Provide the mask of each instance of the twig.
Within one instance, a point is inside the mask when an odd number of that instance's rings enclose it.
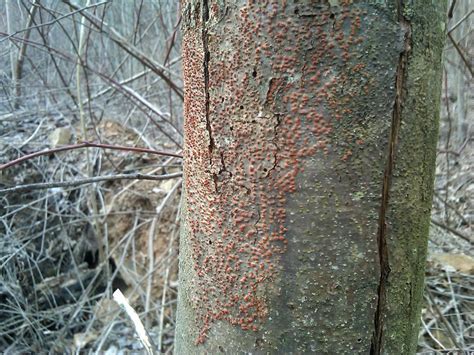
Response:
[[[154,244],[156,224],[161,222],[161,214],[163,210],[170,201],[183,181],[179,180],[175,184],[170,190],[162,201],[160,205],[156,207],[156,214],[152,221],[148,236],[148,264],[149,276],[147,282],[147,287],[145,305],[145,311],[148,315],[150,308],[152,287],[153,283],[153,271],[155,262],[154,259]],[[158,350],[161,351],[161,345],[162,344],[158,343]],[[165,292],[165,290],[162,291]]]
[[[91,24],[105,34],[115,43],[145,66],[149,68],[168,84],[171,89],[176,93],[181,100],[183,100],[183,94],[181,89],[171,80],[167,77],[165,73],[167,69],[151,59],[140,50],[126,41],[126,39],[107,23],[93,15],[85,11],[80,14],[85,17]],[[61,0],[66,4],[70,6],[74,9],[78,9],[79,7],[68,0]]]
[[[467,143],[471,141],[472,140],[473,140],[472,138],[468,137],[467,137],[461,145],[458,150],[458,154],[461,154],[465,147],[466,147]]]
[[[54,24],[61,20],[74,15],[83,11],[87,10],[91,8],[98,7],[104,5],[106,5],[111,1],[107,0],[102,2],[93,4],[89,6],[86,6],[61,16],[51,21],[42,23],[38,25],[27,27],[21,30],[15,31],[17,32],[12,33],[0,40],[0,43],[9,39],[23,32],[29,31],[32,29],[37,29],[41,27],[49,26]],[[33,6],[37,6],[39,5],[35,5]]]
[[[442,223],[433,218],[431,218],[431,222],[436,225],[445,229],[459,237],[471,243],[473,242],[471,238],[468,236],[458,231],[457,230]]]
[[[458,332],[461,336],[456,337],[456,339],[460,341],[460,346],[461,344],[464,349],[465,347],[465,343],[463,333],[464,335],[463,323],[460,314],[459,309],[457,305],[455,292],[454,291],[453,286],[449,272],[449,271],[445,270],[446,276],[448,281],[449,289],[451,297],[451,300],[454,304],[454,309],[457,321],[458,321]]]
[[[464,16],[454,25],[448,30],[448,33],[451,33],[453,31],[474,12],[474,10],[471,10]]]
[[[441,202],[445,204],[446,207],[451,209],[463,222],[466,225],[470,227],[471,225],[471,223],[465,219],[465,217],[458,211],[456,207],[452,205],[447,202],[435,191],[434,194],[434,196],[438,198]]]
[[[118,288],[113,294],[114,299],[121,308],[123,308],[133,323],[136,331],[145,349],[147,354],[151,355],[156,354],[154,348],[155,348],[137,313],[130,305],[125,297]]]
[[[46,119],[47,118],[43,118],[39,123],[37,127],[30,137],[29,137],[24,141],[21,144],[18,148],[19,149],[20,149],[29,143],[36,135],[39,131],[43,123]]]
[[[124,85],[134,81],[146,75],[151,72],[151,69],[147,69],[130,77],[121,81],[116,82],[120,85]],[[102,96],[115,89],[113,86],[108,86],[108,87],[92,95],[90,99],[86,99],[83,103],[84,105],[89,103],[93,98],[94,100]]]
[[[435,302],[434,297],[429,289],[430,288],[426,288],[426,293],[430,301],[431,305],[435,311],[438,315],[439,318],[445,326],[449,337],[454,345],[459,349],[463,349],[462,348],[457,340],[457,338],[453,329],[452,328],[451,324],[447,321],[446,317],[444,316],[439,308]]]
[[[446,349],[446,347],[433,335],[428,326],[424,321],[422,317],[421,320],[424,330],[437,345],[442,349]]]
[[[32,190],[53,188],[60,187],[73,187],[93,183],[104,181],[125,180],[163,180],[176,178],[182,176],[181,172],[177,173],[162,175],[150,175],[137,173],[135,174],[124,174],[94,177],[72,181],[56,182],[38,183],[22,185],[0,190],[0,194],[4,193],[24,191]]]
[[[438,150],[437,153],[440,154],[450,154],[454,155],[458,157],[460,154],[454,151],[450,150]]]
[[[147,111],[140,103],[134,95],[132,91],[126,90],[112,78],[100,72],[89,66],[84,62],[80,63],[84,68],[100,77],[103,80],[113,86],[123,95],[133,103],[139,110],[143,112],[162,133],[174,143],[179,147],[182,145],[163,129],[161,128],[159,124]],[[67,61],[72,62],[76,62],[75,58],[71,57],[70,55],[65,53],[45,44],[41,44],[31,40],[26,41],[32,46],[43,51],[45,47],[51,56],[53,52],[58,58]],[[18,41],[25,41],[24,39],[20,38],[13,37],[12,39]],[[0,32],[0,36],[9,36],[5,32]],[[152,110],[151,108],[147,107],[148,109]]]
[[[130,191],[134,184],[135,185],[138,181],[136,180],[131,182],[125,186],[118,192],[112,197],[112,199],[109,204],[109,208],[107,209],[106,210],[105,215],[106,215],[111,212],[113,206],[115,202],[121,195],[127,191]],[[163,166],[157,167],[146,173],[151,174],[153,174],[160,170],[164,167],[168,166],[172,161],[174,159],[173,157],[166,159],[168,160],[163,163]]]
[[[151,321],[149,311],[150,313],[150,305],[152,301],[151,292],[152,292],[153,280],[154,273],[153,273],[155,261],[154,254],[154,243],[156,227],[158,220],[161,216],[157,214],[153,218],[151,224],[148,234],[147,253],[148,251],[148,266],[149,274],[147,282],[146,291],[145,304],[145,308],[146,320],[145,320],[147,327],[151,327]],[[158,351],[160,351],[160,346],[158,343]]]
[[[429,332],[429,329],[438,322],[438,317],[440,317],[436,314],[433,314],[433,318],[427,323],[423,323],[424,325],[424,330],[421,331],[419,337],[425,336],[423,335],[428,332]],[[445,314],[453,308],[456,301],[451,300],[447,306],[441,310],[441,312],[443,315]]]
[[[447,113],[448,130],[447,132],[445,146],[445,150],[448,151],[450,147],[451,134],[452,130],[452,122],[451,118],[449,101],[448,92],[448,77],[446,67],[444,67],[444,77],[445,101]],[[450,159],[449,154],[445,154],[446,166],[446,178],[445,195],[444,201],[446,205],[449,197],[450,173]],[[446,224],[449,224],[449,210],[445,208],[444,213]]]
[[[449,38],[456,50],[460,56],[465,65],[469,71],[472,78],[474,75],[474,73],[472,68],[469,62],[465,57],[463,52],[459,46],[453,38],[451,34],[452,33],[447,33],[448,38]]]
[[[98,148],[120,150],[127,151],[153,154],[174,157],[178,158],[182,158],[182,156],[176,153],[161,151],[154,150],[145,148],[133,147],[121,146],[105,144],[88,142],[84,142],[75,144],[43,151],[32,153],[11,161],[4,164],[0,165],[0,171],[10,167],[18,164],[22,162],[39,156],[53,154],[58,152],[77,149],[94,147]]]

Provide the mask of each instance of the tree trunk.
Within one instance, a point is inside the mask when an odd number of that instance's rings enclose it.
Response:
[[[18,57],[16,61],[15,68],[13,71],[14,79],[13,77],[14,91],[14,103],[13,105],[15,109],[19,108],[21,100],[21,81],[23,77],[23,73],[24,61],[28,44],[29,39],[31,32],[34,17],[38,7],[37,0],[34,0],[32,3],[29,11],[24,33],[23,40],[20,45],[18,53]]]
[[[356,2],[340,0],[319,1],[185,0],[183,4],[183,52],[185,95],[185,167],[176,344],[176,354],[215,353],[375,353],[402,354],[414,352],[416,348],[432,190],[437,133],[445,9],[445,2],[422,0],[403,5],[401,0]]]

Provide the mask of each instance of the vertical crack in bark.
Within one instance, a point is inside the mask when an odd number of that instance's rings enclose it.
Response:
[[[214,139],[212,133],[212,128],[210,120],[210,104],[209,81],[209,68],[210,54],[208,44],[208,36],[207,23],[209,19],[209,9],[208,0],[203,0],[202,7],[202,39],[204,55],[203,68],[204,76],[205,104],[205,108],[206,128],[208,132],[209,136],[209,151],[210,167],[212,167],[212,154],[215,147]]]
[[[213,151],[215,147],[215,144],[212,132],[212,126],[210,120],[210,104],[209,81],[209,69],[210,53],[208,43],[208,36],[207,23],[209,19],[209,7],[208,0],[203,0],[202,5],[202,40],[204,56],[203,65],[204,80],[205,100],[205,108],[206,130],[208,131],[209,139],[209,144],[208,148],[209,152],[209,171],[212,172],[213,158]],[[212,178],[214,183],[215,191],[218,192],[218,177],[216,173],[212,173]]]
[[[396,93],[392,116],[391,129],[389,140],[387,163],[384,173],[382,192],[382,198],[379,217],[379,225],[377,238],[380,268],[380,272],[379,283],[377,293],[377,305],[374,318],[374,331],[370,351],[370,355],[381,354],[383,349],[383,340],[384,320],[386,308],[386,287],[390,271],[389,256],[387,242],[387,233],[386,216],[389,203],[389,192],[392,180],[393,171],[399,131],[401,123],[401,113],[404,96],[404,86],[405,72],[408,58],[411,47],[411,30],[409,21],[403,15],[403,0],[398,0],[397,3],[398,20],[401,27],[405,31],[404,47],[399,57],[395,80],[395,87]]]

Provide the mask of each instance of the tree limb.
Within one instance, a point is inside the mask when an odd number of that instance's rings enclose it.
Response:
[[[132,174],[120,174],[116,175],[100,176],[77,180],[69,181],[55,182],[37,183],[21,185],[5,189],[0,189],[0,194],[32,190],[45,189],[61,187],[74,187],[82,185],[104,181],[127,180],[163,180],[176,178],[182,176],[181,172],[176,173],[161,175],[150,175],[138,173]]]
[[[146,148],[132,147],[121,146],[105,144],[88,142],[82,142],[82,143],[71,145],[33,153],[24,156],[1,165],[0,166],[0,171],[23,162],[30,159],[40,156],[44,155],[48,155],[63,151],[85,148],[95,147],[96,148],[119,150],[154,154],[158,155],[174,157],[178,158],[182,158],[182,156],[176,153],[161,151],[154,150]]]

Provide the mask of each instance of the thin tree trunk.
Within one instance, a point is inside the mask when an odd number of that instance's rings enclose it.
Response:
[[[25,32],[18,53],[18,57],[16,61],[15,70],[13,71],[14,77],[13,81],[14,85],[15,92],[14,101],[14,108],[17,109],[19,108],[21,101],[21,82],[23,75],[24,58],[26,53],[27,45],[30,35],[34,18],[36,12],[38,7],[37,0],[33,1],[29,11],[27,21],[25,27]]]
[[[185,146],[183,227],[180,245],[180,273],[176,338],[176,354],[213,353],[412,353],[416,348],[435,159],[444,28],[445,3],[425,0],[403,6],[402,1],[249,1],[183,0],[183,54],[185,93]]]
[[[9,47],[10,65],[11,74],[13,99],[13,103],[12,107],[15,108],[16,102],[16,97],[14,96],[16,92],[16,54],[17,50],[11,40]],[[13,34],[13,21],[14,23],[13,13],[14,9],[13,8],[12,0],[6,0],[5,6],[7,26],[7,30],[9,34]]]

